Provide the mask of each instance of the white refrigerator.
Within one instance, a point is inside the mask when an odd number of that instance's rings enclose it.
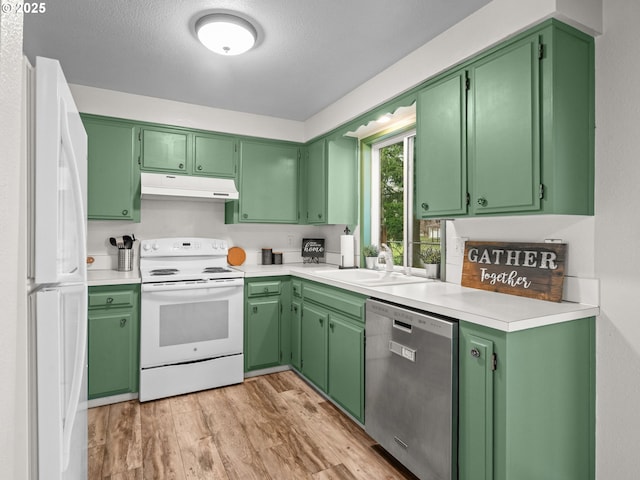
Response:
[[[27,134],[32,152],[28,155],[30,163],[29,226],[29,318],[31,334],[31,418],[35,420],[32,424],[34,459],[31,478],[42,480],[56,479],[74,480],[87,479],[87,294],[86,271],[86,214],[87,136],[72,96],[58,61],[37,56],[35,68],[26,67],[28,108]]]

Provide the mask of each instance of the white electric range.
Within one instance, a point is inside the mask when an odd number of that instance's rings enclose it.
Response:
[[[228,267],[227,260],[228,246],[224,240],[202,238],[165,238],[141,241],[140,258],[141,281],[140,378],[139,399],[145,401],[243,382],[243,273]]]

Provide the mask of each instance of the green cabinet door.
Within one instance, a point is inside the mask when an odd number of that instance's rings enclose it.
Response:
[[[304,199],[306,210],[303,220],[309,224],[346,224],[350,225],[357,224],[358,193],[357,140],[350,137],[335,136],[321,139],[312,143],[307,147],[303,185]]]
[[[132,123],[88,115],[82,115],[83,121],[88,138],[88,161],[87,184],[88,218],[92,220],[127,220],[140,221],[140,172],[138,161],[137,127]]]
[[[326,143],[324,139],[315,142],[307,147],[307,152],[305,176],[306,212],[306,223],[311,224],[327,224],[327,189],[326,160],[325,151]]]
[[[88,315],[88,394],[90,399],[137,392],[139,380],[139,351],[140,285],[110,285],[108,286],[95,286],[89,288]]]
[[[301,372],[319,388],[326,392],[327,384],[327,331],[329,316],[327,311],[321,307],[303,303],[302,312],[301,345]]]
[[[459,356],[459,366],[460,384],[464,386],[463,393],[459,399],[459,444],[458,448],[459,462],[459,480],[493,480],[493,432],[494,424],[493,411],[494,407],[493,398],[493,377],[494,373],[492,369],[493,347],[493,341],[471,334],[460,337]]]
[[[331,398],[343,407],[357,419],[364,423],[364,326],[332,313],[329,318],[328,347],[328,392]]]
[[[593,480],[595,467],[595,389],[595,326],[593,317],[507,333],[461,321],[459,342],[459,480],[540,480]]]
[[[301,368],[301,329],[302,307],[300,299],[294,299],[291,303],[291,333],[290,337],[291,345],[290,355],[291,359],[291,365],[299,371]]]
[[[327,207],[327,224],[341,224],[354,225],[358,223],[358,187],[359,179],[358,175],[357,138],[337,136],[327,139],[327,197],[326,201]]]
[[[138,327],[135,313],[128,308],[106,313],[102,310],[88,313],[88,391],[89,399],[133,392],[138,390]]]
[[[194,157],[193,174],[210,176],[234,178],[236,174],[237,154],[237,142],[235,138],[221,135],[195,133],[194,136]]]
[[[247,304],[246,327],[245,338],[246,342],[245,349],[245,370],[250,370],[278,365],[280,361],[280,300],[278,295],[257,299],[248,299]]]
[[[188,158],[190,157],[189,144],[189,136],[188,132],[176,129],[157,127],[150,127],[144,126],[141,128],[142,154],[142,160],[141,164],[143,170],[181,173],[185,173],[189,172]]]
[[[427,87],[418,94],[417,101],[416,151],[415,168],[415,210],[417,218],[427,218],[433,216],[463,214],[467,212],[466,101],[466,71],[458,71]]]
[[[275,223],[298,223],[298,147],[293,145],[280,142],[267,142],[248,140],[243,140],[240,145],[240,177],[239,222]]]
[[[473,64],[470,69],[469,130],[469,161],[471,189],[471,210],[476,214],[532,211],[540,209],[540,124],[538,36],[535,35],[503,48]]]

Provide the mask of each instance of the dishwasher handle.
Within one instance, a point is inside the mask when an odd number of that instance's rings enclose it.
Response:
[[[393,353],[407,360],[415,363],[417,350],[413,349],[392,340],[389,343],[389,350]]]

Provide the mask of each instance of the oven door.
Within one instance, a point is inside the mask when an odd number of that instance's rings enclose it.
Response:
[[[229,355],[239,354],[243,352],[243,279],[225,279],[196,282],[182,282],[142,285],[141,306],[141,327],[140,360],[142,368],[181,363]]]

